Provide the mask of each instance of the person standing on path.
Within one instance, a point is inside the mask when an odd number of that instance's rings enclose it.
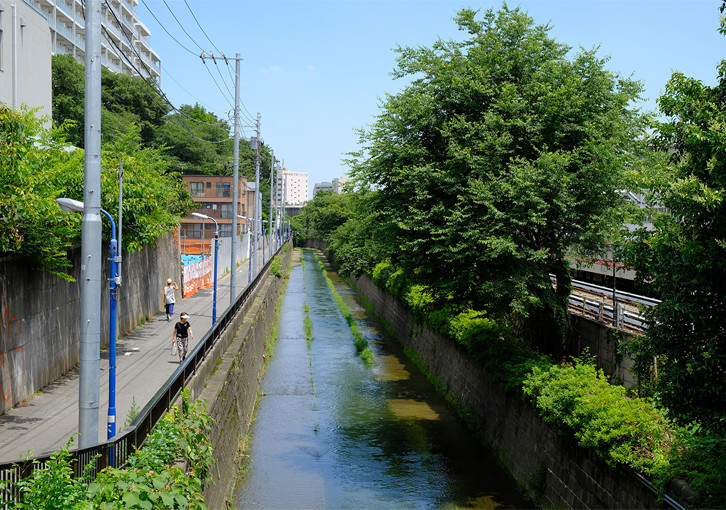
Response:
[[[173,315],[173,310],[175,302],[175,293],[174,291],[179,289],[175,281],[174,283],[171,278],[169,278],[165,287],[164,292],[165,305],[166,311],[167,321],[170,322]]]
[[[175,324],[172,339],[172,343],[177,342],[177,351],[180,363],[186,358],[188,347],[188,338],[194,339],[193,333],[190,324],[187,320],[189,316],[185,311],[180,316],[180,321]]]

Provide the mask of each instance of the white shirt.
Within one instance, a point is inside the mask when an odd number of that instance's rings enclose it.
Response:
[[[174,289],[173,285],[167,285],[165,288],[165,303],[168,304],[175,303],[175,296]]]

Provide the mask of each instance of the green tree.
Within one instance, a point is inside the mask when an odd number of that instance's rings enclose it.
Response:
[[[643,130],[642,117],[629,106],[641,91],[640,83],[605,70],[606,59],[598,58],[594,50],[581,50],[568,60],[570,48],[548,37],[549,27],[535,25],[530,16],[505,4],[499,12],[489,11],[479,21],[474,10],[462,9],[454,19],[469,38],[461,42],[440,40],[431,47],[400,48],[395,78],[410,77],[411,83],[400,93],[387,97],[373,128],[360,134],[364,151],[352,166],[358,185],[377,189],[371,210],[377,211],[389,234],[391,261],[426,286],[437,290],[440,302],[454,296],[475,309],[486,310],[499,316],[526,318],[540,326],[528,328],[549,337],[550,349],[557,350],[564,335],[570,278],[566,252],[596,252],[602,248],[604,232],[617,222],[615,216],[621,198],[617,192],[623,169],[631,158],[633,142]],[[556,287],[551,286],[550,274],[555,274]]]
[[[139,127],[142,141],[147,145],[153,140],[155,129],[164,124],[164,119],[169,110],[168,106],[143,78],[114,73],[104,68],[101,70],[102,102],[101,121],[102,141],[106,143],[129,130],[132,124]],[[68,121],[72,121],[66,130],[68,141],[78,147],[84,147],[85,99],[85,81],[84,66],[76,61],[72,56],[57,54],[52,57],[53,119],[57,127]]]
[[[73,123],[67,127],[66,133],[68,141],[78,147],[84,147],[84,93],[85,87],[84,66],[80,64],[70,55],[55,54],[52,58],[52,113],[54,124],[59,127],[69,120]]]
[[[0,174],[0,254],[25,257],[32,267],[50,272],[66,279],[71,279],[64,271],[70,264],[65,252],[80,239],[81,215],[64,213],[55,201],[59,196],[83,200],[84,153],[80,149],[68,151],[62,131],[47,131],[32,111],[16,111],[0,104],[0,166],[4,169]],[[124,158],[123,240],[125,249],[134,251],[145,245],[153,245],[159,236],[172,229],[194,204],[178,176],[167,171],[168,163],[159,150],[142,146],[138,127],[130,123],[125,133],[102,147],[102,186],[101,207],[112,213],[118,210],[118,177],[119,159]],[[110,227],[104,222],[104,239],[110,239]]]
[[[170,170],[179,173],[202,175],[231,175],[232,169],[233,143],[230,137],[230,127],[226,120],[219,118],[196,103],[196,106],[184,105],[167,116],[163,125],[156,131],[155,140],[156,145],[165,147],[165,152],[170,160]],[[246,144],[240,143],[241,147]]]
[[[0,253],[25,257],[32,267],[49,271],[62,277],[68,278],[62,271],[71,264],[65,254],[78,230],[70,215],[63,213],[55,202],[57,185],[63,178],[63,163],[71,157],[50,137],[50,133],[41,126],[42,120],[35,117],[34,112],[26,110],[16,111],[0,103],[0,200]]]
[[[723,319],[726,308],[726,141],[723,134],[726,123],[726,59],[718,67],[719,84],[711,87],[677,72],[673,74],[658,102],[664,121],[659,124],[653,139],[654,145],[662,150],[661,164],[647,169],[642,184],[648,190],[650,204],[667,208],[667,213],[653,212],[653,230],[640,228],[628,250],[629,263],[633,265],[640,280],[647,282],[663,301],[657,306],[646,310],[649,330],[637,344],[636,354],[641,375],[648,376],[653,359],[657,357],[657,378],[655,386],[666,406],[681,420],[698,420],[726,432],[726,330]]]
[[[326,241],[331,241],[334,233],[342,225],[352,216],[353,212],[351,205],[351,194],[339,194],[331,192],[320,192],[315,195],[314,199],[306,204],[297,216],[293,217],[292,224],[295,231],[295,238],[299,243],[307,239],[314,239]]]

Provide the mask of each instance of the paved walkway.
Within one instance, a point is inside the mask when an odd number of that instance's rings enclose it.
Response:
[[[74,369],[60,379],[39,391],[29,399],[0,417],[0,462],[14,461],[26,457],[31,450],[36,455],[58,450],[78,431],[79,371]],[[117,434],[130,422],[129,414],[134,404],[140,411],[178,367],[178,356],[170,356],[171,340],[175,321],[167,322],[163,308],[146,323],[117,340],[116,396]],[[189,341],[189,352],[200,341],[211,327],[213,292],[211,288],[197,291],[194,295],[177,301],[174,312],[176,321],[181,312],[187,311],[195,339]],[[99,442],[105,441],[108,406],[108,390],[109,382],[108,349],[101,352],[101,380],[99,414]],[[230,304],[230,273],[218,279],[217,298],[217,320]],[[238,296],[248,286],[248,265],[246,261],[237,270],[236,289]],[[260,253],[259,263],[262,268],[262,257]]]

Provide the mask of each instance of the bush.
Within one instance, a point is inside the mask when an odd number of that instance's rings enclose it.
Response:
[[[271,274],[279,278],[283,277],[282,276],[281,265],[281,260],[279,256],[275,256],[270,266],[270,274]]]
[[[482,346],[482,344],[498,340],[502,332],[502,328],[497,323],[490,319],[485,317],[486,313],[470,309],[453,317],[449,322],[449,334],[467,349],[468,352],[477,352]]]
[[[371,278],[376,285],[381,288],[386,288],[387,283],[390,277],[393,273],[395,269],[390,263],[386,262],[379,262],[374,268],[371,275]]]
[[[523,390],[539,410],[543,421],[552,424],[562,432],[573,432],[581,447],[590,448],[610,466],[618,464],[631,466],[644,473],[651,475],[661,474],[668,465],[668,458],[675,435],[675,430],[668,420],[649,402],[640,398],[627,398],[623,387],[610,385],[602,370],[597,370],[593,364],[576,359],[574,364],[551,366],[548,370],[536,366],[524,383]]]
[[[435,301],[434,297],[430,290],[427,286],[419,285],[412,285],[409,289],[405,297],[405,301],[417,317],[423,317],[432,310],[432,306]]]
[[[87,465],[83,476],[77,479],[72,476],[72,462],[69,452],[71,441],[60,452],[54,453],[47,469],[34,470],[32,477],[16,482],[22,496],[21,501],[8,503],[6,508],[50,508],[83,509],[93,508],[116,509],[179,508],[204,509],[203,486],[210,478],[210,469],[214,462],[211,445],[208,438],[212,422],[202,402],[190,405],[188,389],[183,393],[184,411],[183,416],[175,405],[162,419],[145,441],[143,448],[130,455],[127,469],[104,468],[94,480],[89,474],[93,467],[93,462]],[[188,472],[171,465],[179,458],[187,459]],[[0,482],[0,489],[5,487],[5,482]]]

